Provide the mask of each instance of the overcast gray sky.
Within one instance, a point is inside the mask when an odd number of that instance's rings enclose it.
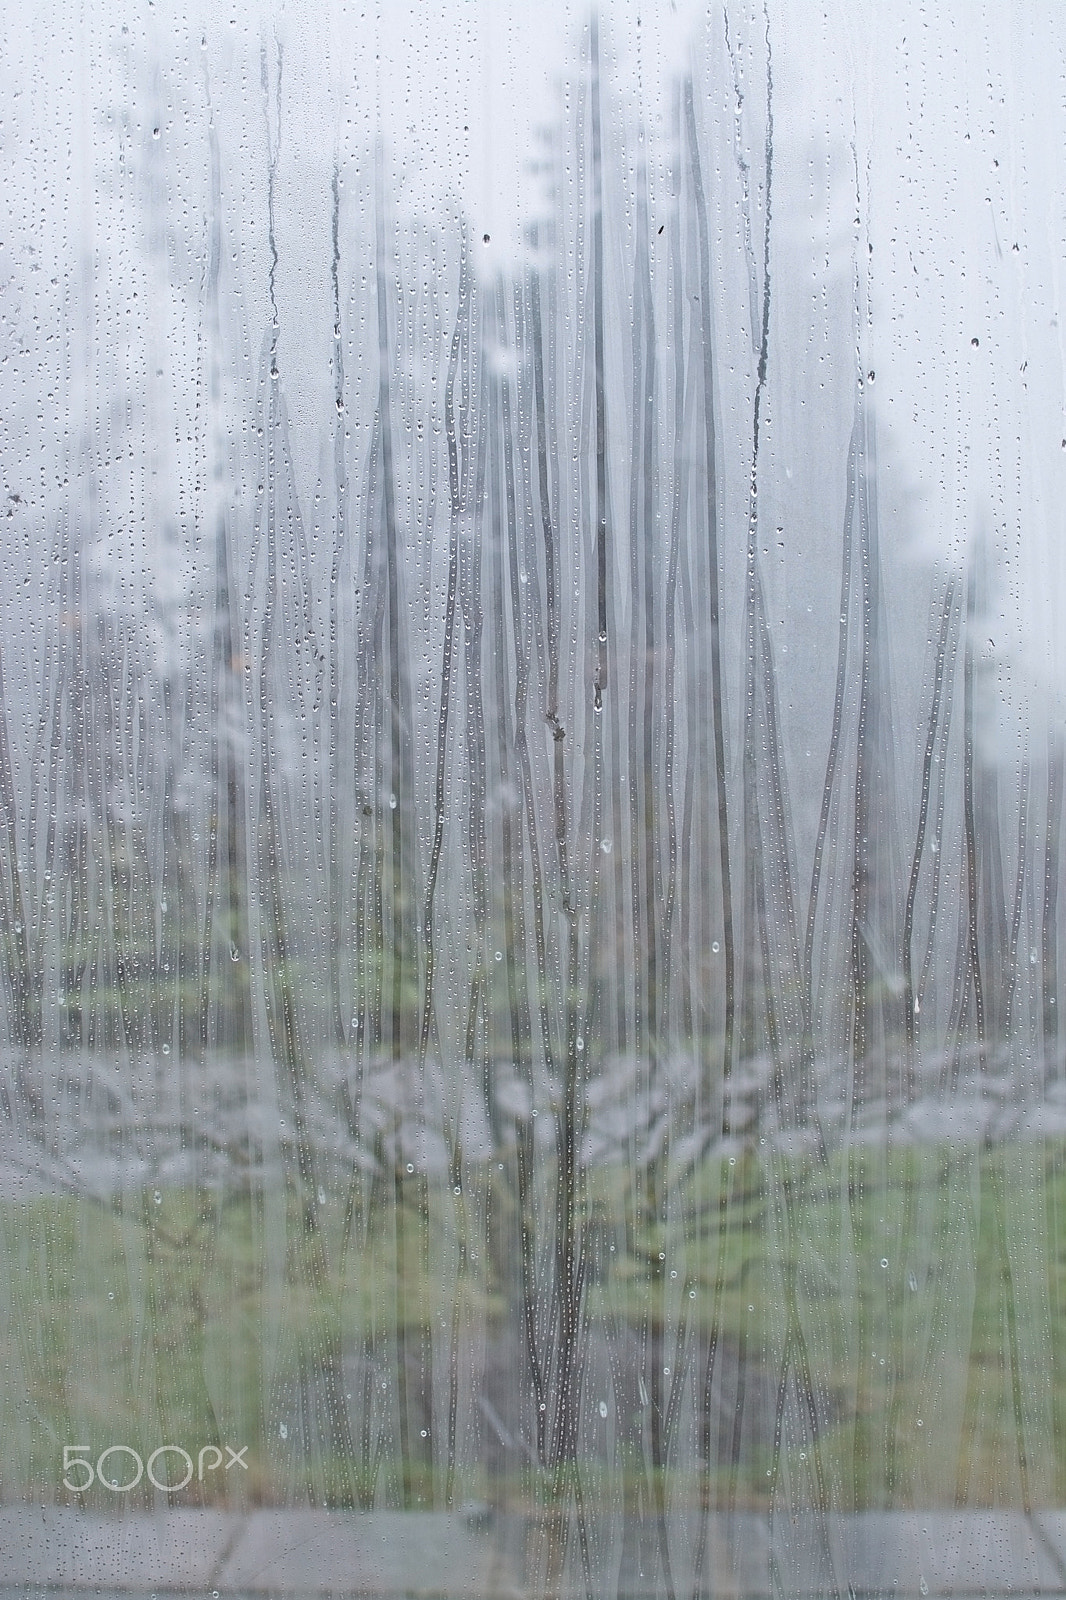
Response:
[[[398,173],[396,202],[411,214],[459,201],[468,215],[485,270],[517,259],[525,221],[543,207],[543,177],[530,169],[536,130],[556,120],[576,82],[588,12],[575,0],[450,0],[450,4],[264,4],[6,4],[1,141],[7,214],[0,228],[0,367],[8,399],[0,442],[5,478],[45,505],[64,474],[55,455],[87,384],[99,395],[131,314],[130,275],[161,240],[170,263],[171,303],[153,297],[151,316],[169,348],[178,400],[194,343],[190,304],[201,267],[208,186],[206,82],[219,126],[227,232],[256,321],[264,311],[265,146],[260,51],[283,49],[278,210],[288,334],[309,359],[289,362],[288,392],[297,425],[315,409],[315,339],[326,354],[329,330],[310,315],[309,281],[326,280],[329,178],[335,153],[349,182],[358,186],[374,136],[383,132]],[[792,0],[787,6],[729,6],[745,103],[715,103],[706,85],[723,82],[723,10],[689,0],[621,1],[603,9],[605,66],[615,105],[638,111],[647,129],[654,191],[677,71],[694,69],[706,126],[736,126],[758,196],[764,114],[763,44],[767,29],[774,60],[775,222],[783,304],[790,272],[817,286],[849,272],[858,239],[873,313],[864,339],[886,442],[884,490],[922,554],[958,561],[979,521],[998,534],[1004,561],[1004,611],[995,645],[1021,683],[1066,689],[1058,620],[1065,600],[1066,421],[1060,279],[1066,246],[1063,188],[1063,22],[1058,5],[888,0],[849,6]],[[78,351],[72,306],[91,293],[104,337],[94,376]],[[608,162],[634,157],[609,127]],[[721,211],[719,249],[733,251],[728,209]],[[90,291],[83,274],[88,255],[97,269]]]

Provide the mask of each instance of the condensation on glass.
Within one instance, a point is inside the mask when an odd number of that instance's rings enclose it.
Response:
[[[18,1590],[648,1596],[989,1592],[1061,1587],[1066,1467],[1066,958],[1063,836],[1066,439],[1062,18],[1052,5],[766,4],[418,7],[123,7],[7,8],[1,99],[6,207],[0,231],[0,1578]]]

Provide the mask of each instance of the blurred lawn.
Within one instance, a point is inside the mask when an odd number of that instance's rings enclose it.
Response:
[[[589,1328],[623,1330],[681,1360],[700,1385],[710,1329],[717,1325],[716,1403],[709,1487],[694,1469],[691,1389],[686,1389],[666,1493],[678,1507],[707,1491],[716,1503],[763,1506],[771,1493],[839,1507],[1066,1504],[1066,1145],[1021,1142],[998,1146],[853,1147],[821,1166],[757,1149],[680,1174],[607,1167],[589,1175],[583,1192]],[[397,1334],[433,1340],[439,1412],[449,1380],[448,1340],[475,1347],[484,1329],[501,1330],[517,1289],[513,1171],[496,1165],[465,1171],[462,1194],[400,1174],[375,1189],[329,1195],[310,1239],[290,1196],[146,1189],[101,1203],[69,1196],[0,1204],[4,1265],[0,1278],[0,1494],[6,1500],[72,1498],[61,1486],[63,1446],[132,1445],[145,1459],[159,1444],[248,1446],[249,1471],[217,1471],[184,1492],[184,1501],[401,1503],[405,1478],[389,1416]],[[439,1438],[433,1467],[409,1460],[405,1487],[419,1502],[481,1498],[487,1491],[467,1433],[451,1480]],[[587,1491],[629,1493],[633,1455],[610,1450],[583,1469]],[[329,1361],[351,1396],[350,1460],[323,1422]],[[515,1495],[547,1494],[548,1477],[516,1469]],[[538,1181],[540,1225],[552,1216],[550,1173]],[[119,1497],[96,1484],[80,1502],[113,1508]],[[370,1408],[384,1422],[364,1431],[365,1400],[375,1384],[386,1386]],[[744,1392],[743,1432],[733,1432],[739,1389]],[[786,1358],[784,1423],[775,1421]],[[150,1503],[145,1483],[126,1500]]]

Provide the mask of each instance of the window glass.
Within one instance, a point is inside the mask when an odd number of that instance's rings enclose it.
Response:
[[[1066,1580],[1066,1044],[1063,921],[1064,664],[1063,19],[1052,4],[894,5],[489,3],[171,7],[7,7],[0,91],[6,205],[0,228],[0,1579],[18,1593],[800,1595],[1046,1592]]]

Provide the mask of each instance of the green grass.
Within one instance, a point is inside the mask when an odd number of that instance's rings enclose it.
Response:
[[[656,1185],[638,1195],[622,1167],[590,1174],[583,1199],[591,1249],[587,1304],[592,1330],[628,1328],[671,1353],[682,1313],[699,1362],[717,1312],[719,1377],[709,1473],[697,1472],[685,1404],[674,1458],[662,1470],[670,1503],[765,1504],[771,1492],[846,1508],[893,1506],[1059,1504],[1066,1496],[1066,1147],[1019,1143],[991,1150],[949,1146],[851,1150],[821,1167],[753,1149],[730,1164],[714,1160],[666,1188],[666,1205],[656,1214]],[[514,1266],[491,1247],[484,1219],[515,1205],[495,1167],[466,1172],[462,1197],[406,1177],[377,1191],[366,1233],[339,1191],[321,1209],[320,1235],[309,1241],[284,1193],[199,1194],[184,1188],[127,1193],[108,1205],[67,1196],[0,1205],[0,1492],[4,1499],[77,1499],[61,1487],[63,1446],[132,1445],[145,1459],[159,1444],[248,1446],[248,1471],[215,1472],[177,1497],[188,1503],[441,1503],[448,1486],[446,1439],[400,1460],[394,1418],[397,1332],[402,1325],[409,1350],[432,1349],[436,1423],[447,1410],[450,1338],[456,1330],[464,1353],[505,1316]],[[625,1498],[651,1483],[650,1456],[619,1449],[582,1465],[588,1492]],[[358,1357],[368,1342],[376,1353],[374,1425],[363,1439],[363,1389],[351,1393],[351,1449],[333,1431],[326,1375],[331,1365],[349,1393],[361,1381]],[[460,1421],[452,1496],[458,1501],[487,1492],[470,1427]],[[522,1468],[510,1490],[530,1503],[551,1499],[553,1476]],[[776,1448],[772,1414],[786,1348],[790,1355],[785,1429]],[[739,1450],[732,1450],[733,1386],[743,1372],[747,1410]],[[97,1483],[79,1502],[113,1509],[118,1497]],[[611,1421],[621,1436],[642,1438],[637,1416]],[[819,1422],[816,1435],[804,1423],[809,1389]],[[144,1482],[124,1502],[151,1503]]]

